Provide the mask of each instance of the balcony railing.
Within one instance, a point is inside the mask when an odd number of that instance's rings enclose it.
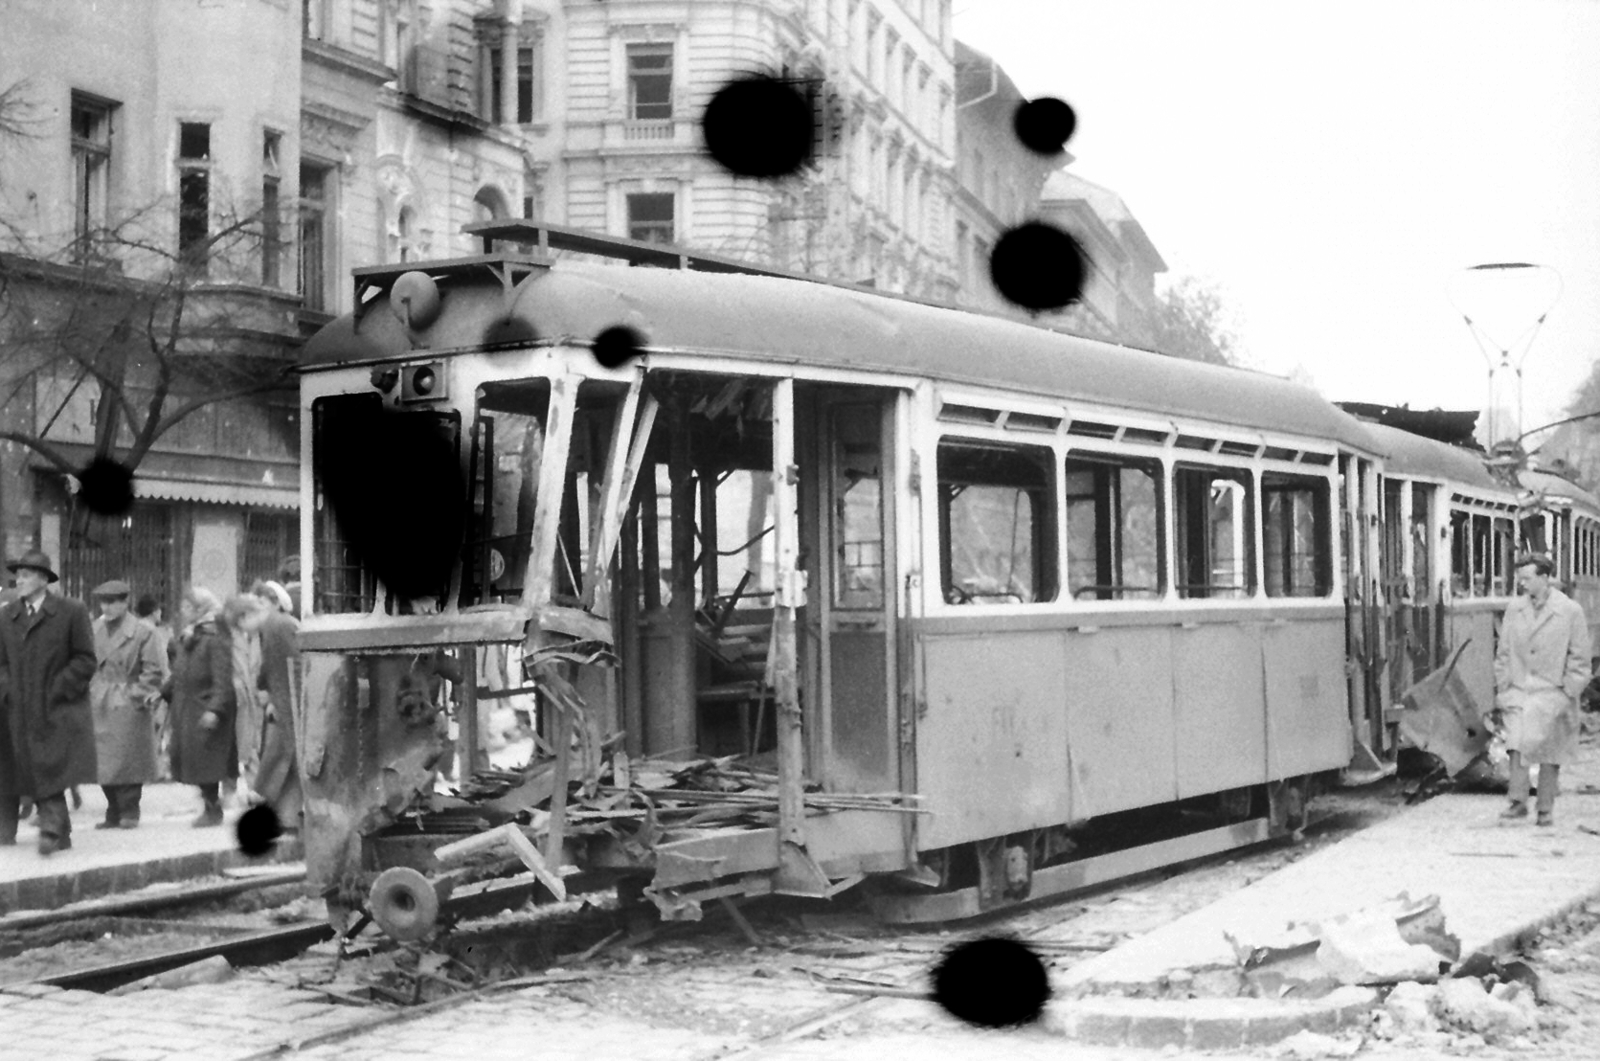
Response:
[[[669,142],[676,138],[676,121],[672,119],[654,119],[650,120],[624,120],[623,125],[623,140],[630,142],[662,141]]]

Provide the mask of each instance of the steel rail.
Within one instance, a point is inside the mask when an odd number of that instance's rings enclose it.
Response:
[[[0,918],[0,933],[33,929],[70,921],[105,916],[114,916],[224,898],[261,888],[297,883],[305,879],[306,869],[302,866],[277,872],[263,873],[190,888],[139,895],[129,895],[88,901],[53,910],[12,913]]]
[[[310,946],[333,938],[335,930],[325,922],[271,930],[91,968],[45,976],[26,982],[64,988],[104,992],[217,955],[223,956],[235,967],[270,964],[294,956]]]

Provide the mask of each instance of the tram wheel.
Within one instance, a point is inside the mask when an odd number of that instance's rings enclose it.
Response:
[[[386,934],[400,942],[412,942],[425,936],[436,926],[440,905],[438,895],[434,887],[422,873],[409,867],[393,867],[383,872],[373,883],[367,905],[373,919]]]

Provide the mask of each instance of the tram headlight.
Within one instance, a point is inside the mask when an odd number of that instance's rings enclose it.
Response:
[[[405,402],[416,402],[442,399],[447,397],[442,363],[438,361],[404,367],[401,374],[401,400]]]

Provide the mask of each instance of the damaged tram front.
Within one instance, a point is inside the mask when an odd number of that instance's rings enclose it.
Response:
[[[394,267],[357,270],[357,311],[331,324],[306,346],[301,390],[304,472],[301,533],[312,563],[304,599],[301,743],[308,875],[339,925],[363,909],[400,937],[427,932],[452,888],[513,872],[530,873],[557,897],[574,869],[651,899],[666,917],[696,917],[705,898],[775,892],[826,897],[873,871],[900,871],[915,862],[891,723],[895,594],[885,583],[885,452],[898,405],[892,391],[797,382],[779,369],[667,350],[606,368],[590,347],[597,320],[650,329],[610,303],[597,271],[551,269],[545,259],[505,254],[426,265],[426,274]],[[805,792],[800,672],[831,663],[833,697],[851,727],[825,792]],[[806,596],[799,555],[819,532],[842,537],[844,548],[830,568],[837,616],[820,652],[800,644],[795,617]],[[489,762],[481,729],[512,706],[532,729],[532,750],[516,762]],[[834,464],[826,497],[798,494],[804,459]],[[831,528],[805,535],[803,509]]]

